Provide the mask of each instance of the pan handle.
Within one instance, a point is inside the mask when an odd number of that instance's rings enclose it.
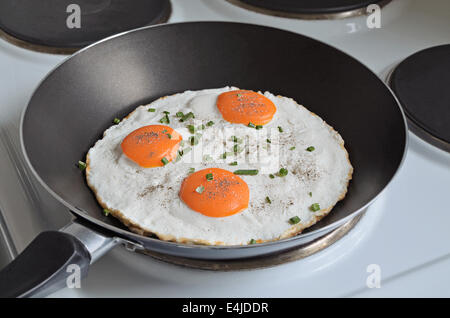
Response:
[[[89,265],[109,250],[119,242],[116,238],[99,233],[74,221],[59,231],[51,231],[43,232],[37,236],[23,252],[0,272],[0,298],[11,297],[42,297],[50,294],[64,287],[79,288],[81,279],[87,275]]]

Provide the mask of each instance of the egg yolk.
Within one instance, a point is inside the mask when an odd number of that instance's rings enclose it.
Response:
[[[263,95],[249,90],[236,90],[223,93],[218,96],[217,102],[217,106],[223,117],[227,121],[233,123],[238,123],[247,125],[251,123],[255,125],[265,125],[271,121],[276,111],[276,107],[272,101]]]
[[[185,178],[182,183],[179,195],[182,200],[193,210],[209,217],[226,217],[240,212],[248,207],[249,197],[249,188],[245,181],[238,176],[229,171],[217,168],[209,168],[194,173]]]
[[[162,166],[176,158],[179,144],[182,139],[181,135],[170,127],[163,125],[151,125],[138,128],[125,137],[121,144],[122,152],[129,158],[135,162],[140,166],[145,168]]]

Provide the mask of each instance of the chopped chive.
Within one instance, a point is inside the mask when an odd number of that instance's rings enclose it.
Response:
[[[195,191],[200,194],[204,192],[205,188],[204,186],[200,186],[198,187],[197,187]]]
[[[270,139],[266,139],[267,143],[271,143],[271,140]]]
[[[243,142],[243,141],[242,139],[235,136],[231,136],[230,140],[234,142],[234,143],[238,143],[239,144]]]
[[[279,132],[283,132],[283,128],[280,126],[278,126],[278,128]]]
[[[104,216],[108,216],[110,213],[110,211],[109,210],[105,208],[106,209],[102,209],[104,210],[102,211]]]
[[[191,148],[189,147],[178,151],[178,154],[180,157],[184,155],[190,151],[191,151]]]
[[[240,148],[239,145],[235,144],[233,147],[234,154],[235,153],[236,153],[240,152]]]
[[[239,175],[257,175],[259,171],[255,169],[253,170],[238,170],[234,171],[234,174]]]
[[[176,117],[180,117],[180,118],[184,116],[184,113],[182,112],[177,112],[176,115]]]
[[[288,174],[288,170],[284,168],[281,168],[278,173],[279,176],[282,177],[286,176]]]
[[[239,162],[235,161],[228,164],[231,166],[236,166],[239,164],[237,163]]]
[[[150,108],[149,107],[148,112],[156,112],[156,109],[154,108]]]
[[[212,173],[208,173],[207,175],[206,173],[206,178],[209,182],[210,181],[214,179],[213,177],[213,174]]]
[[[168,133],[167,135],[169,139],[172,139],[172,135]]]
[[[266,202],[270,204],[272,203],[271,199],[267,196],[266,197]]]
[[[256,124],[254,124],[250,122],[249,121],[248,127],[253,128],[257,127],[254,125]]]
[[[315,203],[311,205],[310,208],[311,211],[315,212],[320,210],[320,205],[317,203]]]
[[[161,160],[161,161],[163,164],[164,165],[168,164],[169,163],[168,158],[167,160],[164,156]]]
[[[183,115],[180,120],[180,122],[183,122],[191,118],[195,118],[194,114],[192,112],[188,112],[190,113],[184,114]]]
[[[291,150],[291,151],[297,148],[294,146],[288,149]]]
[[[159,122],[165,124],[169,124],[170,122],[170,120],[167,114],[165,114],[165,116],[161,118]]]
[[[226,159],[228,155],[232,155],[235,153],[230,152],[226,152],[224,153],[219,157],[222,159]]]
[[[201,126],[200,124],[197,128],[198,130],[202,130],[205,129],[205,125],[203,123]]]
[[[120,119],[116,118],[113,120],[114,124],[119,124],[120,123]]]
[[[171,113],[168,111],[163,111],[164,114],[169,115]]]
[[[208,154],[207,154],[203,156],[203,161],[211,161],[214,159]]]
[[[193,146],[198,144],[199,142],[198,138],[196,137],[198,136],[192,136],[188,139],[190,140],[190,144]]]
[[[86,163],[82,161],[78,161],[78,167],[81,171],[85,170],[87,165],[86,164]]]
[[[256,244],[257,243],[255,239],[251,239],[249,242],[250,245]]]
[[[163,134],[167,133],[167,131],[168,130],[164,129],[161,131]]]
[[[237,97],[241,97],[243,95],[239,93],[236,94]]]
[[[311,152],[315,150],[315,147],[313,146],[311,146],[305,149],[310,152]]]
[[[308,194],[311,198],[312,196],[312,192],[309,192]]]
[[[196,130],[194,125],[188,125],[187,127],[190,133],[193,134],[194,134]]]
[[[191,174],[195,172],[195,168],[191,168],[193,167],[189,168],[188,173]]]
[[[264,127],[261,125],[256,125],[255,129],[256,128],[258,130],[262,129]]]
[[[296,224],[300,222],[300,218],[298,216],[294,216],[296,217],[293,217],[289,219],[289,223],[292,225]]]
[[[272,179],[276,178],[275,177],[275,175],[273,174],[269,174],[269,177]]]
[[[212,121],[210,121],[205,125],[209,127],[214,125],[214,122]]]

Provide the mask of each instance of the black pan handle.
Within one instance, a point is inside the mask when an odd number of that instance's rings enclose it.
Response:
[[[0,272],[0,297],[27,297],[43,295],[47,295],[54,291],[67,286],[69,280],[71,284],[76,284],[77,277],[72,275],[80,275],[79,279],[87,275],[88,268],[91,260],[91,255],[82,242],[73,235],[57,231],[48,231],[39,234],[23,252]]]

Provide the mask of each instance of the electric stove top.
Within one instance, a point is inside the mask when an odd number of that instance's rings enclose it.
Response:
[[[56,297],[309,297],[362,296],[450,296],[450,264],[448,194],[450,187],[450,154],[443,151],[410,133],[408,154],[401,169],[388,188],[349,232],[330,246],[305,258],[268,268],[249,270],[213,271],[182,267],[117,247],[92,266],[87,279],[82,282],[82,289],[64,289],[51,296]],[[208,20],[238,21],[271,26],[296,32],[327,42],[360,60],[383,79],[387,79],[393,68],[410,55],[427,48],[450,43],[450,3],[446,0],[436,0],[431,3],[419,0],[394,0],[381,8],[381,28],[368,28],[367,15],[335,20],[307,20],[278,17],[250,11],[224,0],[172,0],[172,13],[168,22]],[[50,196],[36,181],[24,164],[19,145],[19,123],[20,115],[34,89],[45,74],[63,60],[64,56],[32,52],[0,39],[0,103],[2,110],[0,121],[0,266],[4,265],[26,246],[41,230],[61,228],[71,217],[70,213]],[[375,284],[372,279],[375,274],[380,274],[380,285]]]

